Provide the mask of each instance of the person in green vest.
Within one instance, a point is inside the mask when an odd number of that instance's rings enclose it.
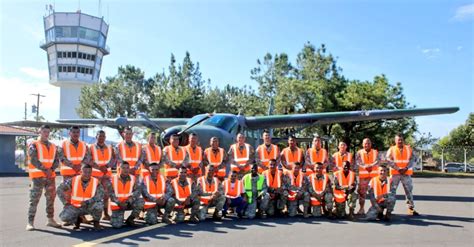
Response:
[[[258,174],[258,164],[253,164],[252,168],[251,173],[247,174],[242,178],[245,193],[245,198],[248,204],[246,210],[246,215],[249,219],[253,219],[257,215],[261,218],[266,218],[266,213],[264,212],[268,209],[269,195],[267,192],[267,184],[263,175]],[[259,209],[257,214],[257,208]]]

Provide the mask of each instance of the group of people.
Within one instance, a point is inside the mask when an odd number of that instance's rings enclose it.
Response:
[[[39,139],[30,143],[28,151],[28,165],[31,182],[27,230],[34,230],[34,220],[38,203],[44,189],[46,198],[47,226],[62,227],[54,219],[54,202],[57,194],[64,206],[59,216],[64,225],[74,225],[74,230],[87,221],[86,215],[91,215],[94,229],[101,230],[100,219],[109,220],[113,228],[121,228],[124,224],[134,226],[136,218],[143,217],[147,224],[156,224],[160,220],[167,224],[185,221],[186,212],[190,213],[189,221],[197,223],[207,219],[210,208],[214,208],[212,218],[218,220],[232,212],[240,218],[248,218],[274,216],[294,216],[301,214],[305,217],[354,218],[357,199],[361,209],[356,213],[367,220],[390,220],[395,203],[396,190],[401,181],[405,191],[409,215],[419,215],[414,209],[411,177],[415,160],[412,149],[404,143],[403,135],[395,135],[395,145],[389,148],[384,159],[372,146],[369,138],[363,139],[363,147],[353,158],[344,142],[339,143],[337,152],[330,156],[318,136],[314,137],[311,147],[305,151],[297,146],[297,138],[289,137],[287,147],[280,151],[278,145],[272,144],[269,132],[263,132],[263,143],[255,149],[245,141],[245,135],[240,133],[227,151],[220,147],[218,137],[211,137],[208,149],[204,149],[198,145],[198,135],[190,133],[188,146],[179,146],[179,135],[170,136],[170,145],[163,148],[156,144],[157,137],[155,133],[149,133],[147,143],[142,145],[132,140],[133,132],[131,128],[125,128],[122,141],[114,147],[107,145],[105,131],[98,131],[95,143],[88,145],[79,139],[80,131],[79,127],[72,127],[69,131],[70,138],[57,147],[49,141],[50,126],[41,126]],[[55,179],[57,167],[64,179],[56,190]],[[365,202],[368,195],[372,205],[365,214]],[[126,210],[132,211],[125,220]],[[116,174],[112,173],[112,167],[116,167]]]

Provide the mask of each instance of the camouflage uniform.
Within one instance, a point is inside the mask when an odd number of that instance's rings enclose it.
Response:
[[[350,191],[343,190],[346,192],[346,196],[347,196],[345,202],[341,203],[335,202],[336,210],[337,217],[345,217],[346,213],[346,203],[352,213],[355,209],[358,198],[357,189],[356,191],[357,185],[357,181],[355,178],[356,176],[354,172],[354,182],[353,189]],[[335,179],[335,182],[334,189],[340,189],[340,187],[338,179]]]
[[[59,158],[62,164],[72,168],[75,169],[80,168],[81,165],[73,165],[71,161],[67,158],[63,149],[61,144],[61,146],[58,147],[58,152]],[[91,160],[91,155],[89,147],[86,144],[86,150],[85,155],[81,163],[90,164]],[[75,176],[63,176],[63,180],[69,180],[73,178]],[[75,143],[71,141],[69,142],[76,148],[78,148],[79,142],[79,141]]]
[[[365,178],[360,178],[360,174],[359,176],[358,191],[359,199],[359,203],[360,205],[364,205],[366,198],[368,190],[368,185],[370,181],[371,177]],[[359,152],[357,152],[356,155],[356,161],[355,170],[358,174],[359,168],[359,166],[366,166],[371,164],[364,164],[364,162]],[[380,159],[380,154],[378,154],[375,161],[374,162],[376,167],[379,163]]]
[[[100,177],[97,177],[99,180],[101,184],[104,191],[103,195],[104,213],[108,215],[108,205],[109,197],[110,193],[113,193],[113,191],[108,191],[108,188],[111,188],[111,177],[107,175],[104,175]],[[110,168],[114,167],[117,161],[114,149],[112,147],[112,152],[110,161],[109,162],[105,167]],[[100,146],[96,144],[91,144],[95,146],[96,150],[102,150],[107,149],[107,145]],[[92,167],[98,169],[99,167],[95,162],[91,155],[91,161]]]
[[[406,200],[406,205],[407,203],[409,209],[414,209],[415,205],[414,206],[413,193],[413,181],[411,177],[411,175],[393,174],[394,175],[391,175],[392,180],[391,184],[396,195],[396,190],[397,190],[400,182],[401,182],[405,192]],[[407,167],[408,169],[413,168],[414,164],[415,164],[417,155],[413,150]],[[393,161],[393,156],[392,158],[391,152],[387,152],[387,156],[388,164],[391,168],[395,169],[399,169]]]
[[[385,200],[380,203],[377,202],[375,197],[374,190],[373,188],[369,187],[368,191],[368,195],[372,205],[369,209],[366,215],[365,220],[375,220],[380,212],[381,214],[385,208],[390,214],[393,210],[395,205],[396,199],[395,197],[396,191],[395,187],[391,186],[389,194],[384,195]],[[374,205],[378,205],[380,207],[381,211],[378,210],[380,209]],[[373,179],[377,179],[379,178],[375,178]],[[393,179],[392,182],[393,184]]]
[[[169,183],[166,183],[165,188],[165,192],[161,199],[160,198],[157,202],[155,197],[151,196],[148,191],[144,180],[141,181],[141,193],[144,199],[148,201],[156,201],[156,206],[152,208],[145,209],[146,214],[145,215],[145,223],[152,225],[158,223],[158,209],[164,208],[165,210],[164,217],[169,217],[173,209],[175,204],[175,200],[172,196],[173,192]]]
[[[321,198],[323,204],[328,212],[332,212],[333,206],[333,196],[332,191],[331,180],[328,180],[328,183],[324,192],[323,198]],[[311,207],[312,211],[312,215],[315,217],[319,217],[322,216],[322,210],[321,212],[322,206],[320,205],[318,206],[313,206]],[[309,181],[308,187],[307,185],[309,195],[316,198],[316,193],[313,188],[311,184],[311,181]],[[319,177],[315,175],[317,179],[324,179],[324,177],[323,176]]]
[[[251,199],[247,198],[246,202],[249,202],[246,209],[245,213],[248,218],[251,219],[255,218],[257,211],[257,206],[259,210],[261,212],[267,211],[268,207],[269,199],[270,199],[269,195],[267,192],[267,185],[265,177],[264,179],[262,189],[261,194],[257,194],[257,186],[258,176],[251,178],[252,188],[252,198]],[[244,186],[244,191],[245,189],[245,184]]]
[[[44,192],[46,199],[46,212],[48,218],[53,218],[54,214],[54,204],[56,193],[55,178],[47,178],[43,177],[41,178],[32,178],[30,185],[29,203],[28,218],[28,222],[33,223],[36,213],[38,204],[42,193],[44,188]],[[45,171],[47,170],[43,165],[38,159],[38,152],[35,144],[30,144],[28,150],[28,155],[30,159],[31,164],[40,170]],[[59,159],[57,152],[51,169],[54,173],[59,164]],[[55,145],[50,142],[46,142],[46,146]]]
[[[291,181],[289,177],[281,172],[281,187],[277,189],[272,188],[268,186],[267,189],[269,196],[268,208],[266,209],[268,215],[271,216],[275,215],[276,211],[281,212],[285,207],[287,203],[288,199],[288,190],[291,185]]]
[[[298,187],[294,185],[290,185],[289,190],[296,192],[296,199],[292,201],[288,199],[288,208],[289,216],[292,217],[296,216],[298,211],[298,207],[302,204],[304,208],[304,212],[308,212],[308,210],[310,203],[310,195],[307,190],[308,182],[308,177],[304,175],[303,180],[302,187]]]
[[[213,195],[211,200],[207,204],[201,203],[200,209],[199,212],[199,220],[202,221],[206,219],[206,216],[210,207],[215,207],[215,214],[222,212],[222,210],[226,201],[226,198],[224,194],[224,190],[221,181],[217,186],[217,192]],[[198,185],[200,192],[200,196],[210,196],[213,194],[209,193],[205,193],[202,189],[202,186],[199,182]],[[212,184],[214,181],[214,179],[212,179]]]
[[[103,201],[104,194],[104,190],[101,184],[99,183],[94,196],[90,199],[84,202],[87,206],[78,208],[70,204],[70,196],[72,189],[72,179],[70,180],[65,180],[59,185],[57,189],[59,198],[64,206],[63,210],[59,216],[62,221],[68,223],[72,224],[76,222],[77,218],[80,216],[89,214],[93,216],[94,221],[100,221],[100,220],[104,206]],[[92,177],[87,183],[82,182],[83,188],[86,188],[88,184],[92,181]]]
[[[136,170],[139,170],[141,165],[143,162],[146,156],[143,152],[143,149],[142,147],[142,152],[139,153],[139,156],[137,161],[133,167],[130,163],[130,174],[132,175],[136,175]],[[123,158],[121,155],[119,146],[120,144],[119,142],[114,148],[114,152],[116,157],[116,161],[117,167],[124,162]],[[127,143],[129,142],[125,142],[125,144],[127,147],[132,148],[135,146],[135,142],[131,141],[133,142]],[[141,147],[141,144],[136,143],[139,144],[137,145]]]
[[[167,201],[174,207],[175,205],[179,207],[175,208],[176,212],[177,212],[175,220],[177,222],[183,222],[185,218],[184,208],[191,208],[191,218],[193,218],[198,219],[199,214],[200,200],[199,195],[203,193],[199,186],[198,187],[196,183],[192,183],[192,191],[190,197],[189,204],[183,207],[182,202],[181,202],[175,198],[174,199],[174,205],[173,203],[172,205],[170,201]],[[183,187],[188,185],[188,183],[186,179],[184,183],[181,183],[178,178],[178,183]],[[170,190],[171,190],[173,195],[175,195],[175,193],[173,187],[174,186],[170,186]]]
[[[144,200],[140,197],[141,193],[140,185],[138,180],[138,178],[133,186],[133,190],[132,194],[125,203],[126,203],[126,209],[112,210],[111,220],[110,220],[112,227],[116,228],[120,228],[123,226],[124,216],[125,210],[132,210],[129,218],[133,219],[138,217],[140,212],[143,210],[144,204]],[[119,201],[115,193],[111,183],[108,183],[110,187],[106,190],[111,192],[109,196],[111,201],[119,204]],[[128,175],[125,180],[124,180],[118,175],[122,181],[130,181],[132,179]]]

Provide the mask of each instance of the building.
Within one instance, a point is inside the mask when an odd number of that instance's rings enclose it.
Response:
[[[75,110],[79,105],[79,99],[82,86],[89,85],[99,82],[101,68],[104,56],[110,54],[109,49],[106,44],[109,25],[103,19],[79,12],[55,12],[52,8],[50,13],[44,17],[44,24],[45,38],[40,47],[47,52],[49,75],[49,80],[50,84],[60,87],[60,114],[59,118],[66,119],[79,118]]]
[[[16,161],[17,157],[16,152],[16,136],[25,136],[30,137],[39,136],[36,132],[25,129],[8,126],[4,125],[0,125],[0,175],[22,174],[26,174],[24,170],[19,167]],[[25,157],[23,152],[23,155],[18,154],[18,158],[24,161]]]

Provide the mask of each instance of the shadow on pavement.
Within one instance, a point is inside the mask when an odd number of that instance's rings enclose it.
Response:
[[[446,196],[428,195],[414,195],[414,201],[440,201],[459,202],[474,202],[474,197],[451,196]],[[400,194],[396,196],[397,201],[398,200],[405,200],[405,195],[400,195]]]

